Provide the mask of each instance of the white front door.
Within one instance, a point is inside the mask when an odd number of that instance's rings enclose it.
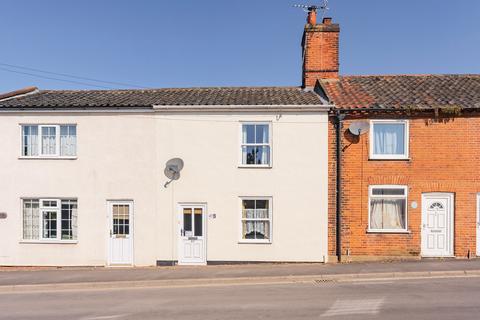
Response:
[[[202,204],[194,204],[190,205],[184,204],[179,205],[179,231],[178,262],[180,264],[206,264],[206,218],[206,206]]]
[[[477,208],[476,227],[476,255],[479,256],[480,256],[480,193],[478,194],[477,195]]]
[[[108,265],[133,265],[133,203],[132,201],[110,201],[108,204],[109,215],[108,213],[109,237],[109,243],[108,254],[109,258]]]
[[[421,237],[422,247],[422,256],[427,257],[453,257],[454,201],[454,196],[450,193],[427,193],[422,195],[422,233]]]

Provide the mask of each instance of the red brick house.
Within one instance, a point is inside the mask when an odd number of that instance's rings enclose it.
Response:
[[[480,255],[480,243],[477,239],[480,223],[478,215],[480,188],[480,75],[401,75],[339,76],[339,26],[328,18],[316,25],[315,12],[311,11],[305,28],[303,44],[304,52],[303,79],[304,86],[314,88],[332,108],[329,135],[329,255],[344,261],[379,259],[433,257],[450,257],[465,258]]]

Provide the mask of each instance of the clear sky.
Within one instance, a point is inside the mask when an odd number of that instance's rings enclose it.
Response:
[[[306,13],[291,6],[296,3],[320,3],[308,0],[129,0],[42,0],[2,0],[0,7],[0,93],[35,84],[42,89],[77,89],[94,88],[89,86],[33,77],[19,72],[37,74],[52,78],[59,78],[116,88],[125,86],[93,82],[7,66],[7,64],[84,77],[148,87],[241,86],[295,86],[301,84],[301,38]],[[341,74],[480,73],[480,0],[330,0],[329,16],[342,25],[340,55]]]

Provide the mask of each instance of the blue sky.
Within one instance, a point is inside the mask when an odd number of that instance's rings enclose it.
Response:
[[[90,86],[32,77],[24,74],[9,72],[2,69],[71,80],[115,88],[122,86],[62,77],[3,65],[15,65],[84,77],[148,87],[243,86],[295,86],[301,84],[301,54],[300,43],[305,17],[304,11],[291,6],[296,3],[316,3],[296,0],[183,0],[179,1],[115,0],[88,0],[76,1],[54,0],[35,1],[17,0],[2,0],[0,26],[0,93],[35,84],[42,89],[74,89],[95,88]],[[480,73],[480,0],[330,0],[330,16],[342,25],[340,56],[342,74],[468,73]]]

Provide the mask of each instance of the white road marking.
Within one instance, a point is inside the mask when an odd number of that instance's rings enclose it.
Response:
[[[80,320],[102,320],[115,319],[122,318],[128,315],[129,314],[119,314],[117,315],[111,315],[103,316],[89,317],[83,318]]]
[[[326,312],[321,315],[321,317],[328,317],[349,315],[362,314],[378,314],[383,303],[384,299],[380,298],[381,299],[372,299],[350,300],[337,300]]]

